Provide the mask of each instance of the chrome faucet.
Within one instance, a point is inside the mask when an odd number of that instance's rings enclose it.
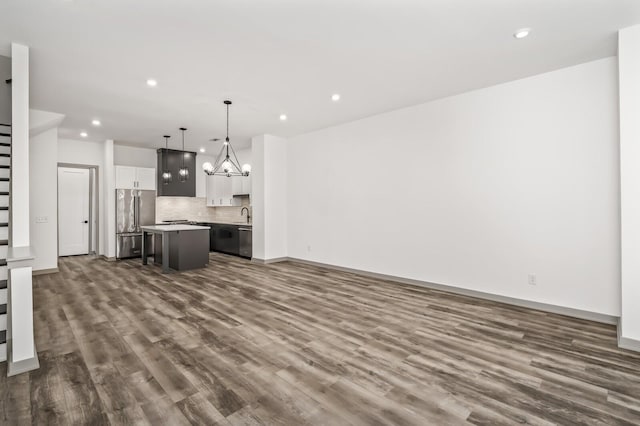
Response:
[[[241,210],[241,216],[243,216],[245,209],[247,212],[247,224],[251,223],[250,222],[250,217],[251,219],[250,213],[248,207],[243,207]]]

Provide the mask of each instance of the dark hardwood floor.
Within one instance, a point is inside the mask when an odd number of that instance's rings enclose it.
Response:
[[[5,424],[280,424],[284,425],[407,424],[423,425],[476,424],[640,424],[640,354],[616,348],[616,327],[294,263],[259,265],[229,256],[212,254],[208,269],[163,276],[156,266],[141,267],[139,261],[108,262],[90,257],[62,258],[58,274],[34,277],[35,334],[41,369],[7,379],[5,362],[0,368],[0,423]]]

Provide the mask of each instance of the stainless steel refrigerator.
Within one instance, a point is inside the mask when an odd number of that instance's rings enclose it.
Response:
[[[155,225],[156,192],[152,190],[120,189],[116,189],[116,258],[120,259],[141,256],[142,240],[142,231],[140,227],[146,225]]]

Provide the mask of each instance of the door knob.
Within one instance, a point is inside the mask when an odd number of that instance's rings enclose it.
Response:
[[[86,224],[88,223],[88,220],[86,220],[84,221],[82,222]]]

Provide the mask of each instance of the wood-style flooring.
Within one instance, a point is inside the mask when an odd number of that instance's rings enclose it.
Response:
[[[0,424],[86,424],[329,425],[554,424],[640,424],[640,354],[616,348],[616,327],[291,262],[263,266],[230,256],[212,254],[208,269],[163,275],[157,266],[142,267],[139,261],[108,262],[92,257],[73,257],[60,260],[60,273],[34,277],[35,333],[41,369],[7,379],[5,362],[0,368]]]

